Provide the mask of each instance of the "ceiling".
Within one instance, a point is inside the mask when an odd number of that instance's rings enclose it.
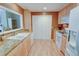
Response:
[[[17,4],[23,8],[23,9],[27,9],[31,11],[32,12],[55,12],[59,11],[64,8],[64,7],[68,5],[68,3],[19,3]]]

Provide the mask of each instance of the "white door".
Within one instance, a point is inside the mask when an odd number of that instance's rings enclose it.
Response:
[[[50,15],[34,15],[36,16],[32,16],[32,20],[33,24],[32,22],[33,26],[33,39],[51,39],[51,30],[52,20],[52,16]]]

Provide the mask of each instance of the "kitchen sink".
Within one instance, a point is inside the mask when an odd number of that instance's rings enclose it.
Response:
[[[19,34],[6,38],[9,39],[18,40],[22,40],[30,34],[31,33],[17,33]]]

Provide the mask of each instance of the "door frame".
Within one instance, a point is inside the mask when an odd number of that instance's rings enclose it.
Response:
[[[58,13],[60,12],[44,12],[46,13],[42,12],[31,12],[31,29],[30,27],[31,33],[33,29],[32,26],[33,28],[32,23],[32,16],[35,15],[52,15],[52,23],[53,29],[50,30],[52,30],[51,35],[51,39],[54,40],[55,40],[55,34],[54,30],[58,29],[57,25],[58,27]]]
[[[58,14],[58,12],[45,12],[47,13],[39,12],[31,12],[31,31],[33,31],[33,27],[32,20],[32,16],[37,15],[52,15],[52,27],[53,25],[53,18],[54,14]],[[52,32],[53,32],[51,27],[51,39],[53,39],[53,37]]]

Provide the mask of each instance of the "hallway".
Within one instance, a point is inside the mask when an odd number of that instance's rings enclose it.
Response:
[[[32,46],[28,55],[29,56],[59,56],[63,54],[60,54],[56,49],[55,44],[52,40],[52,42],[49,40],[34,40],[33,46]]]

